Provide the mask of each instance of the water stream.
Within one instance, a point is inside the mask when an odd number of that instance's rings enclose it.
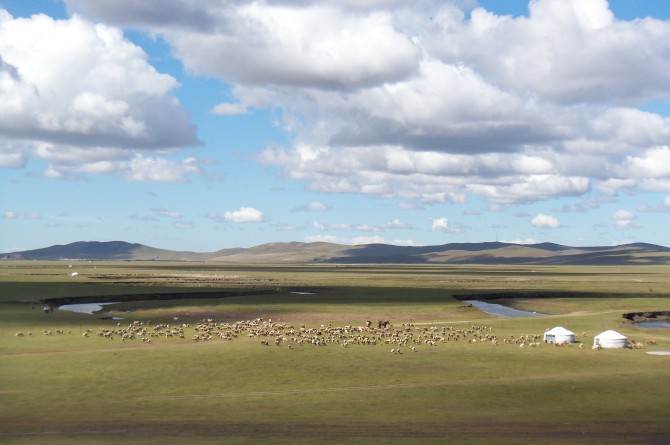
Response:
[[[90,303],[72,304],[62,305],[57,309],[73,312],[79,313],[92,314],[101,310],[102,310],[104,305],[116,304],[113,302],[109,303]]]
[[[532,317],[546,315],[539,313],[519,310],[502,305],[493,303],[490,303],[478,300],[465,300],[465,302],[471,304],[486,313],[504,317]]]
[[[636,327],[643,329],[670,329],[670,321],[665,320],[667,321],[648,321],[638,322],[634,323]]]

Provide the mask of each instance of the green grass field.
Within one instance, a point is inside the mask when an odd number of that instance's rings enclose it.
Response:
[[[641,330],[620,317],[625,312],[670,310],[670,273],[663,267],[620,268],[435,266],[251,266],[203,263],[81,263],[47,262],[1,262],[0,277],[0,443],[24,444],[245,443],[571,443],[616,444],[667,443],[670,433],[670,356],[648,355],[650,350],[670,350],[670,330]],[[417,336],[435,332],[476,331],[497,336],[499,344],[478,340],[473,333],[429,347],[424,343],[402,346],[402,355],[390,352],[399,347],[388,343],[315,346],[288,341],[275,347],[272,336],[192,341],[197,323],[204,319],[230,323],[259,317],[277,324],[318,330],[322,327],[364,326],[366,320],[389,320],[395,329]],[[60,311],[44,314],[40,299],[98,295],[107,302],[119,295],[234,289],[274,291],[268,294],[209,299],[147,300],[140,296],[108,307],[93,315]],[[489,292],[579,292],[575,298],[509,298],[499,301],[520,309],[541,312],[548,316],[512,319],[486,315],[451,296],[469,294],[484,299]],[[151,343],[98,336],[97,332],[124,328],[133,323],[184,326],[184,337],[152,337]],[[578,343],[570,347],[532,346],[502,341],[543,332],[559,324],[577,333]],[[642,349],[592,351],[592,336],[611,328],[646,346]]]

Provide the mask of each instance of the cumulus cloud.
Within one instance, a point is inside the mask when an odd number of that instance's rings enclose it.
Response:
[[[624,209],[620,209],[615,212],[612,217],[614,221],[615,227],[618,229],[627,229],[634,228],[633,220],[637,217],[633,213],[629,211]]]
[[[560,223],[558,219],[553,216],[540,213],[535,216],[531,219],[531,224],[536,227],[541,228],[549,228],[554,229],[560,227]]]
[[[190,71],[216,77],[232,85],[233,98],[212,111],[225,115],[270,108],[276,111],[280,126],[292,135],[290,146],[268,148],[258,158],[265,165],[281,168],[286,177],[304,182],[310,190],[359,194],[401,200],[407,208],[431,203],[462,202],[472,195],[486,199],[492,208],[585,194],[594,189],[613,196],[622,190],[670,191],[670,177],[667,142],[670,136],[670,119],[638,108],[651,100],[666,100],[670,93],[670,22],[651,18],[628,21],[615,19],[606,0],[536,0],[529,3],[529,17],[500,16],[479,7],[469,12],[458,6],[469,2],[334,1],[213,1],[203,5],[192,0],[168,0],[158,8],[151,2],[118,2],[111,0],[65,0],[71,11],[121,26],[139,27],[164,38]],[[138,117],[126,121],[128,97],[91,94],[77,98],[78,109],[89,119],[74,119],[80,132],[87,128],[103,133],[102,114],[129,137],[147,123]],[[18,89],[22,80],[22,68],[7,57],[3,77]],[[30,84],[20,85],[29,98]],[[52,121],[47,116],[42,120],[47,127]]]
[[[180,160],[175,160],[154,156],[146,156],[140,153],[103,148],[82,148],[39,144],[34,152],[35,157],[48,161],[47,169],[42,173],[46,177],[60,179],[77,179],[88,174],[112,174],[132,182],[183,183],[189,182],[189,177],[195,175],[202,175],[204,170],[199,164],[197,159],[191,157]]]
[[[455,233],[459,233],[463,232],[463,228],[461,226],[449,223],[448,219],[444,217],[439,218],[431,219],[431,229],[436,232]]]
[[[52,163],[47,169],[48,177],[68,177],[68,171],[82,173],[116,172],[132,180],[155,180],[139,174],[132,162],[117,163],[118,158],[141,157],[140,152],[173,149],[200,144],[187,112],[171,93],[179,84],[173,77],[159,73],[150,65],[143,50],[126,39],[121,30],[101,24],[92,23],[79,16],[64,20],[56,20],[44,15],[18,19],[0,8],[0,167],[22,168],[29,156],[45,157],[45,151],[49,152]],[[77,153],[71,160],[54,161]]]
[[[238,210],[232,211],[226,211],[223,215],[223,219],[228,222],[239,223],[258,223],[264,221],[265,218],[262,212],[254,208],[248,207],[242,207]]]
[[[24,153],[18,152],[8,152],[4,153],[0,152],[0,168],[15,169],[20,169],[25,167],[27,159]]]

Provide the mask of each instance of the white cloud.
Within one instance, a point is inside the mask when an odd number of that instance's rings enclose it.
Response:
[[[620,209],[614,213],[613,218],[615,220],[627,220],[634,219],[635,217],[633,213],[629,211],[624,209]]]
[[[60,146],[40,145],[35,154],[39,158],[49,161],[47,170],[42,174],[46,177],[61,179],[75,179],[88,174],[114,174],[126,180],[135,182],[186,183],[191,175],[202,175],[205,171],[198,165],[198,161],[194,158],[187,158],[180,160],[173,160],[161,157],[145,156],[139,153],[135,153],[110,149],[93,148],[89,149]]]
[[[215,32],[208,33],[172,30],[163,35],[174,46],[176,54],[192,69],[244,84],[274,84],[306,87],[313,86],[324,88],[341,87],[355,87],[395,79],[411,72],[420,52],[409,38],[394,29],[391,14],[383,11],[374,11],[368,14],[350,14],[338,7],[318,4],[300,6],[240,1],[237,5],[209,10],[215,19],[231,26],[218,27]],[[254,51],[248,51],[248,44],[253,45]]]
[[[213,113],[238,114],[251,109],[272,109],[280,126],[291,135],[292,146],[266,149],[258,159],[265,165],[281,168],[286,177],[306,183],[309,190],[357,194],[402,200],[404,207],[447,202],[461,203],[473,195],[487,200],[490,208],[585,195],[594,188],[615,197],[619,191],[670,191],[669,118],[637,109],[642,104],[667,98],[670,91],[670,22],[651,18],[629,21],[615,19],[606,0],[536,0],[529,3],[529,17],[500,16],[479,7],[468,14],[458,7],[469,2],[332,1],[210,2],[204,5],[187,0],[172,0],[156,4],[105,0],[66,0],[69,9],[94,19],[142,29],[163,37],[190,72],[214,76],[231,86],[232,98],[214,108]],[[105,136],[111,127],[128,140],[155,128],[143,114],[132,113],[139,106],[131,94],[110,95],[107,89],[88,89],[71,113],[44,113],[34,119],[47,133],[71,123],[73,128]],[[21,66],[3,53],[3,79],[23,98],[31,98],[31,83],[25,83]],[[113,48],[124,47],[128,58],[146,63],[123,38],[102,25]],[[158,96],[164,101],[175,81],[161,77],[163,88]],[[113,169],[115,165],[103,163],[90,167],[98,172]],[[21,165],[20,150],[12,150],[12,163]],[[63,167],[53,166],[54,175],[67,173]],[[22,107],[22,101],[13,100],[6,107]]]
[[[155,215],[163,217],[172,218],[181,218],[181,213],[177,211],[171,211],[164,208],[154,208],[152,209],[151,209],[154,214]]]
[[[404,210],[416,210],[424,208],[416,203],[404,201],[405,202],[401,202],[398,206],[399,209]]]
[[[532,238],[527,238],[525,239],[520,239],[506,240],[502,240],[500,241],[504,243],[519,244],[526,245],[539,243],[540,242]]]
[[[320,212],[325,211],[330,209],[329,206],[318,201],[311,201],[307,203],[293,208],[293,212]]]
[[[533,217],[531,220],[532,225],[539,228],[549,228],[554,229],[560,227],[560,223],[558,219],[553,216],[549,215],[542,214],[540,213]]]
[[[31,212],[23,212],[5,211],[3,214],[3,218],[7,219],[26,220],[33,220],[42,219],[41,215]]]
[[[397,240],[399,239],[388,241],[383,237],[379,236],[346,238],[329,235],[313,235],[305,237],[304,242],[324,242],[347,245],[385,244],[400,246],[414,246],[415,242],[412,240]]]
[[[402,222],[402,221],[398,219],[394,219],[390,221],[381,225],[382,228],[387,229],[411,229],[412,227],[410,224]]]
[[[446,62],[458,61],[475,67],[496,83],[508,88],[565,103],[636,101],[663,96],[668,80],[666,52],[670,46],[670,31],[666,23],[650,18],[628,22],[614,19],[606,0],[538,0],[529,3],[530,17],[497,16],[482,9],[475,10],[467,22],[448,9],[436,16],[436,32],[426,39],[430,51]],[[655,48],[650,54],[639,51],[639,47],[647,47],[652,41]]]
[[[615,212],[612,217],[614,221],[616,229],[629,229],[637,227],[633,224],[633,220],[637,217],[633,213],[629,211],[624,209],[620,209]]]
[[[11,153],[12,152],[1,153],[0,151],[0,168],[15,169],[20,169],[26,166],[26,156],[22,153],[17,152]]]
[[[369,236],[367,237],[356,237],[352,238],[351,243],[351,244],[355,245],[376,244],[382,244],[386,243],[384,237],[380,236]]]
[[[229,115],[244,115],[249,113],[247,106],[237,103],[220,103],[211,110],[212,114],[224,116]]]
[[[328,230],[339,231],[375,232],[383,232],[390,229],[412,229],[413,227],[409,224],[403,222],[398,219],[394,219],[385,223],[377,225],[376,224],[356,223],[332,223],[315,221],[311,223],[311,227],[317,230],[328,231]]]
[[[236,223],[258,223],[264,221],[264,216],[262,212],[254,208],[246,207],[242,207],[238,210],[234,211],[228,211],[224,212],[223,217],[225,221]]]
[[[463,227],[449,223],[448,219],[444,217],[440,218],[436,218],[431,220],[431,229],[436,232],[455,233],[459,233],[463,232]]]
[[[202,169],[198,166],[195,158],[187,158],[178,162],[167,159],[159,158],[151,158],[140,155],[136,155],[133,159],[123,165],[120,171],[121,176],[131,181],[143,182],[183,183],[188,181],[188,176],[202,174]]]
[[[187,113],[171,92],[180,85],[172,76],[158,73],[149,63],[143,50],[125,38],[121,30],[104,25],[90,22],[78,16],[65,20],[55,20],[45,15],[36,15],[29,18],[15,18],[0,8],[0,139],[0,167],[22,168],[30,156],[44,157],[46,146],[53,163],[47,167],[46,176],[67,177],[74,172],[94,174],[114,171],[120,158],[138,156],[140,151],[152,151],[198,145],[195,129]],[[54,159],[74,153],[81,154],[66,162],[57,163]],[[120,176],[133,180],[145,180],[132,171]],[[87,164],[85,152],[93,152],[96,161]]]
[[[318,234],[320,235],[314,235],[306,236],[304,240],[308,243],[315,242],[323,242],[339,244],[349,244],[345,240],[336,236],[330,235],[324,235]]]

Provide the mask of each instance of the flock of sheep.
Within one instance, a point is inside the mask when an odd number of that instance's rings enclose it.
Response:
[[[498,337],[490,326],[470,326],[466,328],[457,328],[452,326],[420,325],[409,323],[394,326],[387,322],[379,322],[375,327],[370,320],[363,326],[334,326],[330,324],[313,327],[258,319],[231,323],[217,322],[211,319],[205,319],[193,325],[184,323],[177,324],[161,323],[155,325],[150,322],[135,321],[123,327],[119,322],[115,328],[101,328],[96,332],[89,328],[82,333],[83,338],[98,337],[111,340],[151,342],[158,339],[177,338],[194,342],[204,342],[218,340],[232,341],[241,338],[255,339],[262,346],[285,346],[290,349],[301,346],[320,346],[337,345],[345,349],[355,345],[376,346],[387,346],[392,354],[402,354],[405,349],[415,353],[422,347],[431,347],[450,342],[466,342],[470,344],[509,345],[533,348],[542,347],[542,336],[537,334],[528,334],[517,336]],[[66,331],[58,329],[54,331],[58,334],[71,334],[71,330]],[[43,335],[52,335],[52,331],[44,330]],[[24,332],[17,332],[15,336],[24,336]]]

